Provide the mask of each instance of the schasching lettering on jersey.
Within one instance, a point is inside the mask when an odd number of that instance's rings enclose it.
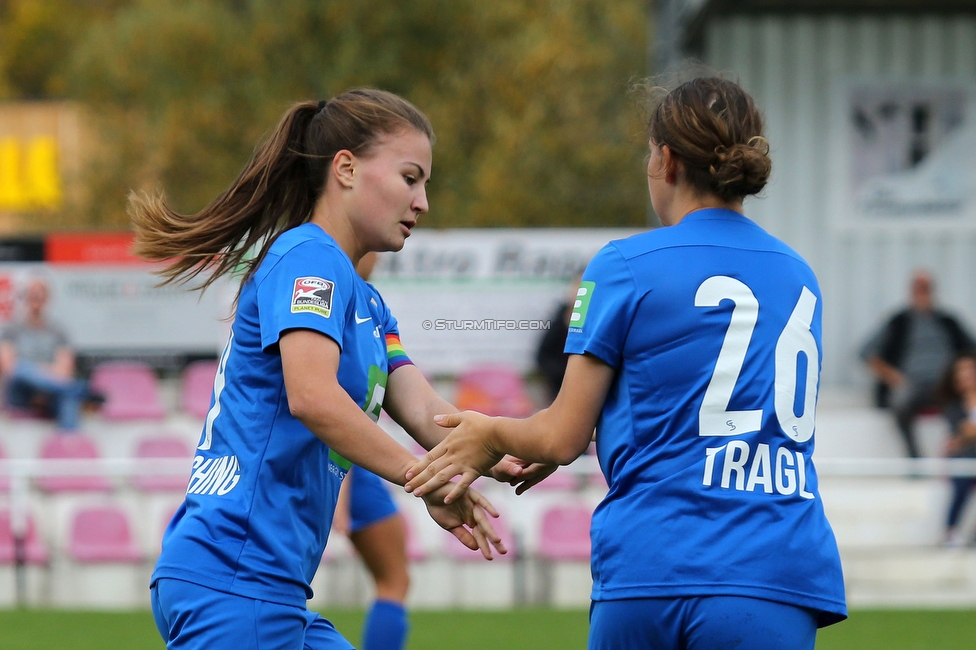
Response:
[[[836,543],[823,511],[812,457],[821,361],[821,297],[815,275],[801,257],[741,214],[721,208],[692,211],[679,223],[608,244],[588,265],[573,308],[565,352],[592,355],[617,370],[597,425],[597,453],[611,490],[594,514],[591,527],[593,600],[734,594],[773,600],[820,611],[822,623],[835,621],[846,614],[843,578]]]
[[[194,494],[224,496],[236,487],[240,479],[240,465],[237,457],[232,455],[215,458],[206,458],[197,455],[193,460],[192,473],[187,489],[187,494]]]

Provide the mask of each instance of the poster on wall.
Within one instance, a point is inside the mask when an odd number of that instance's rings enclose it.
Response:
[[[849,127],[851,200],[855,220],[864,223],[957,223],[976,219],[976,120],[971,90],[959,83],[924,83],[882,84],[855,84],[850,88]]]

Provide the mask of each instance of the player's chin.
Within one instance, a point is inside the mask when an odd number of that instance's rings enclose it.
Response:
[[[374,243],[369,249],[370,251],[377,252],[395,252],[399,251],[404,247],[406,238],[402,236],[392,235],[385,239]]]
[[[404,246],[408,235],[404,235],[398,233],[390,238],[388,243],[389,247],[387,250],[391,252],[396,252],[401,250]]]

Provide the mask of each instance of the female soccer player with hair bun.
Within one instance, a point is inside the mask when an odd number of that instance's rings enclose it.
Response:
[[[230,339],[219,361],[213,400],[196,453],[184,503],[167,528],[150,587],[155,620],[168,648],[329,650],[352,648],[327,620],[306,608],[310,582],[321,559],[343,477],[353,463],[399,485],[416,458],[375,425],[382,407],[427,449],[446,435],[433,421],[434,414],[456,410],[434,392],[400,347],[396,321],[379,295],[356,274],[355,266],[368,251],[398,251],[428,206],[425,187],[430,175],[432,128],[426,117],[406,100],[379,90],[352,90],[329,101],[294,105],[231,186],[198,214],[185,216],[169,209],[160,198],[134,195],[130,201],[139,254],[168,264],[162,273],[170,280],[188,280],[205,273],[204,286],[241,265],[245,271]],[[498,513],[476,492],[445,505],[446,488],[425,498],[432,519],[491,560],[492,548],[505,552],[487,517]]]
[[[744,198],[762,191],[772,170],[761,115],[749,95],[733,82],[704,76],[668,90],[655,90],[649,116],[648,186],[653,206],[665,227],[608,244],[589,264],[579,289],[566,346],[570,358],[561,390],[552,406],[525,420],[491,418],[471,412],[438,416],[438,423],[454,431],[407,474],[407,490],[425,496],[455,475],[463,477],[448,498],[458,498],[466,486],[507,452],[527,461],[568,464],[586,449],[595,426],[598,456],[610,490],[592,518],[593,584],[589,648],[603,650],[665,649],[716,650],[727,648],[813,650],[817,628],[846,618],[844,587],[837,546],[820,501],[812,458],[821,358],[821,295],[814,273],[800,256],[741,214]]]

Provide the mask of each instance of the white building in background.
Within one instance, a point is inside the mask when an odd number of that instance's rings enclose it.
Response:
[[[936,278],[939,303],[962,317],[976,332],[976,0],[686,0],[681,28],[684,52],[717,70],[733,74],[755,98],[765,114],[774,163],[772,180],[761,198],[746,202],[747,214],[804,255],[820,277],[825,300],[825,350],[823,382],[828,385],[866,385],[868,378],[856,356],[861,343],[886,315],[907,302],[908,279],[914,268],[929,268]]]

